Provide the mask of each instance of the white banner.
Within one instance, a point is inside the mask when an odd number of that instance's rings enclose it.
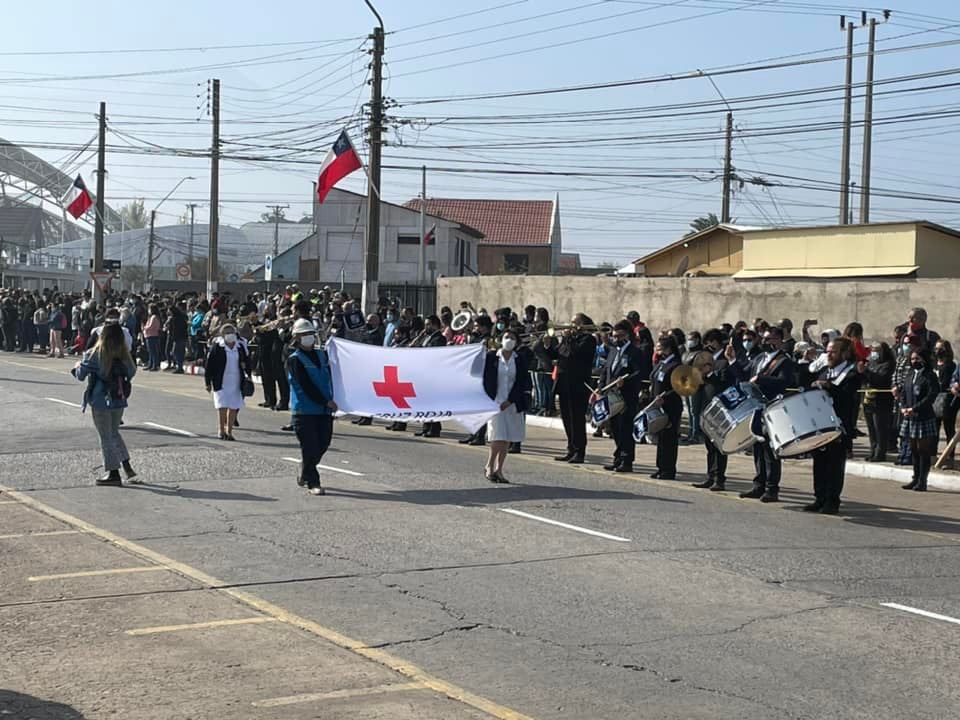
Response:
[[[327,345],[333,381],[334,398],[341,412],[400,422],[457,422],[473,433],[500,409],[483,389],[483,373],[486,351],[483,345],[450,346],[431,348],[387,348],[332,338]]]

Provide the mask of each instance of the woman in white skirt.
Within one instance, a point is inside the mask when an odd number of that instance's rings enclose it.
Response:
[[[500,412],[489,421],[487,427],[487,438],[489,445],[489,455],[484,474],[488,481],[496,483],[508,483],[502,472],[510,443],[523,442],[525,434],[525,413],[529,406],[529,393],[531,389],[531,381],[526,360],[516,352],[518,337],[513,330],[503,333],[500,350],[487,353],[484,375],[484,386],[486,393],[500,406]]]
[[[231,441],[235,440],[232,432],[238,411],[244,406],[242,388],[244,380],[250,380],[250,367],[249,356],[243,343],[239,343],[236,328],[229,324],[225,324],[220,329],[221,335],[212,341],[205,365],[205,381],[207,392],[213,391],[214,405],[218,412],[218,429],[220,439]]]

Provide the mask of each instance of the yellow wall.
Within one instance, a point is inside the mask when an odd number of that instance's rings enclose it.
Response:
[[[748,270],[765,270],[819,268],[847,268],[905,266],[916,265],[917,227],[912,223],[871,228],[867,231],[862,227],[785,230],[750,232],[743,236],[743,269]]]
[[[960,277],[960,238],[949,235],[930,228],[918,226],[917,255],[918,277],[934,278],[939,277]]]
[[[717,268],[728,268],[731,275],[740,269],[740,260],[742,244],[742,237],[725,230],[719,229],[690,241],[689,247],[678,246],[661,252],[654,257],[644,262],[644,273],[646,277],[663,276],[672,276],[685,256],[689,258],[689,269],[704,265]]]

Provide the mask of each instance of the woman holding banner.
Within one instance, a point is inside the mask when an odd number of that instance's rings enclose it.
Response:
[[[516,352],[518,336],[512,329],[502,334],[500,351],[487,353],[483,381],[486,394],[499,405],[500,412],[489,421],[487,427],[487,438],[490,447],[485,472],[486,480],[496,483],[507,483],[502,471],[510,443],[523,442],[525,433],[525,413],[528,408],[531,383],[527,361]]]

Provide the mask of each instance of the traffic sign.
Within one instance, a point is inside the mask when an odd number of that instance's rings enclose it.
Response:
[[[234,283],[241,281],[240,280],[240,276],[236,273],[231,273],[228,278],[229,282]]]
[[[113,276],[113,272],[91,272],[90,276],[96,285],[99,292],[105,292],[110,286]]]
[[[264,268],[264,277],[265,281],[270,282],[272,279],[272,268],[273,256],[269,254],[265,255]]]
[[[176,265],[176,275],[178,280],[187,281],[192,280],[192,269],[190,265],[186,263],[181,263]]]

